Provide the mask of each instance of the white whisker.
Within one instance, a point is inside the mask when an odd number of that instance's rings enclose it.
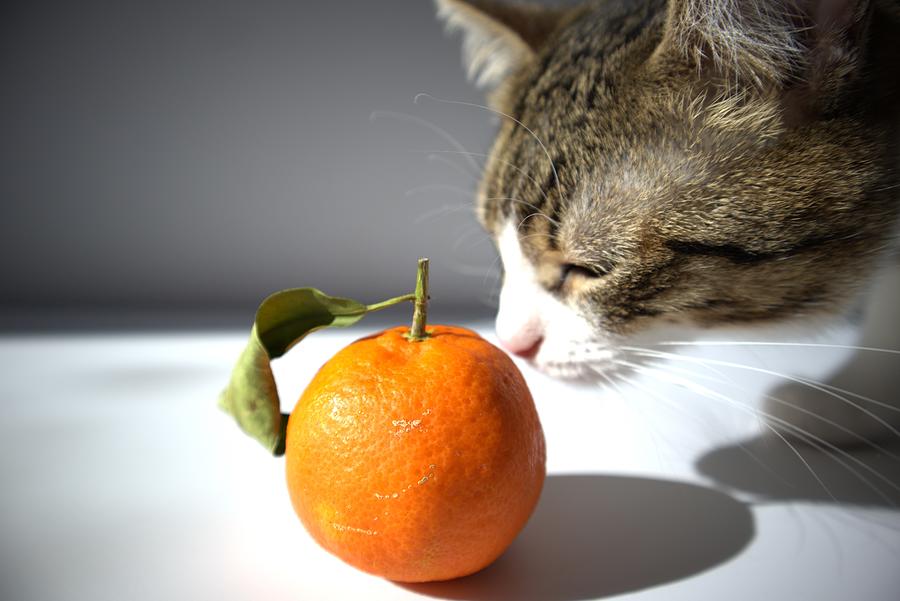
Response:
[[[467,204],[449,205],[443,205],[422,213],[413,220],[413,224],[420,224],[434,218],[460,212],[474,212],[474,208],[470,204],[466,203]]]
[[[638,388],[660,403],[670,408],[680,415],[685,417],[698,425],[705,426],[698,417],[677,404],[650,389],[641,385],[635,380],[625,380],[630,385]],[[634,365],[630,362],[615,359],[611,362],[617,365],[633,369]],[[595,370],[597,373],[602,375],[603,371]]]
[[[416,124],[425,127],[438,135],[450,144],[454,148],[464,154],[469,152],[457,139],[444,129],[429,121],[413,115],[397,112],[380,110],[382,111],[373,111],[370,115],[370,120],[373,121],[382,117],[388,117]],[[481,169],[479,165],[471,157],[467,156],[468,162],[473,169],[475,176],[480,175]]]
[[[625,396],[622,390],[618,386],[610,375],[607,374],[602,371],[594,369],[589,363],[588,367],[593,371],[599,375],[612,387],[619,396],[620,399],[624,399]]]
[[[469,246],[473,246],[479,242],[490,239],[490,235],[484,234],[482,228],[477,225],[472,225],[465,230],[456,240],[452,246],[451,252],[456,253],[460,251],[462,247],[462,243],[467,240],[480,233],[483,234],[478,241]]]
[[[900,412],[900,408],[885,402],[874,399],[827,383],[821,382],[814,382],[810,379],[798,376],[799,380],[806,384],[814,383],[840,394],[844,394],[858,399],[888,410],[896,412]]]
[[[414,101],[417,104],[420,98],[427,98],[440,103],[455,105],[466,106],[482,109],[508,119],[520,126],[532,136],[540,146],[549,162],[551,169],[553,173],[559,197],[563,198],[560,179],[554,162],[547,148],[534,131],[519,120],[506,113],[490,107],[470,102],[442,99],[426,93],[420,93],[415,96]]]
[[[778,480],[783,484],[789,487],[796,488],[795,484],[787,480],[768,465],[754,453],[742,442],[738,442],[737,447],[743,452],[759,467],[765,471],[772,477]],[[675,368],[666,364],[666,371],[672,371],[676,370],[691,377],[698,377],[712,381],[716,383],[728,384],[722,380],[705,376],[689,370]],[[661,395],[652,395],[661,402],[670,406],[676,407],[676,405]],[[692,419],[698,424],[700,420],[695,417],[688,411],[682,411],[682,414]],[[619,360],[614,360],[614,362],[623,366],[631,368],[633,364]],[[647,374],[658,380],[661,380],[653,374]]]
[[[871,515],[864,517],[853,512],[842,512],[835,514],[851,521],[858,522],[869,525],[874,525],[880,528],[892,530],[896,532],[900,532],[900,525],[886,521],[877,519],[875,516]],[[885,540],[880,537],[875,536],[872,532],[868,532],[868,534],[892,552],[897,552],[897,548],[888,544]]]
[[[900,408],[888,403],[823,382],[817,382],[801,376],[794,376],[799,383],[813,387],[820,386],[839,394],[847,395],[885,409],[896,412],[900,412]],[[826,348],[846,349],[868,351],[877,351],[889,353],[900,353],[899,351],[869,347],[860,347],[840,345],[818,344],[809,345],[804,343],[796,343],[799,346],[810,346]],[[712,342],[710,346],[724,345],[731,346],[747,345],[756,346],[794,346],[795,343],[733,342]],[[703,346],[707,343],[683,342],[663,342],[657,344],[661,346]],[[655,352],[650,349],[642,349],[648,352]]]
[[[889,354],[900,355],[900,350],[872,347],[834,344],[814,343],[778,342],[746,341],[666,341],[657,343],[660,346],[752,346],[775,347],[794,347],[836,349],[872,352],[877,352]]]
[[[478,176],[470,173],[460,165],[441,154],[433,153],[427,155],[426,159],[429,161],[442,163],[451,167],[456,171],[474,182],[478,182]]]
[[[521,231],[521,229],[528,220],[534,217],[543,217],[552,223],[558,223],[556,220],[548,216],[541,212],[535,212],[527,215],[515,226],[515,230],[517,233]]]
[[[721,402],[742,412],[747,413],[756,418],[770,418],[779,421],[784,421],[774,416],[770,416],[760,410],[751,408],[732,399],[694,382],[670,378],[668,373],[657,369],[634,366],[639,373],[645,373],[684,387],[705,397]],[[808,471],[831,499],[838,502],[836,497],[809,463],[795,447],[776,429],[772,425],[761,419],[759,423],[763,427],[767,429],[780,439],[804,465]]]
[[[542,233],[538,232],[540,233],[534,233],[519,237],[519,240],[522,241],[532,238],[541,237],[546,238],[550,238],[551,236],[552,235],[546,233]]]
[[[751,412],[755,416],[765,418],[762,425],[787,444],[809,469],[818,482],[828,493],[833,500],[837,501],[808,463],[780,432],[766,421],[770,421],[784,428],[802,440],[818,448],[825,447],[838,454],[867,471],[893,489],[900,492],[900,486],[873,468],[839,447],[785,420],[759,409],[753,409],[698,384],[688,381],[676,381],[672,383],[679,384],[710,398],[718,398],[730,404],[740,410]],[[860,473],[832,454],[826,453],[832,460],[836,461],[893,507],[897,506],[892,499]],[[666,375],[663,371],[638,366],[641,371],[653,371]]]
[[[900,457],[885,447],[874,442],[851,429],[836,421],[825,417],[801,406],[791,402],[763,393],[762,398],[790,408],[798,412],[809,416],[833,427],[854,438],[861,443],[874,449],[897,461],[900,461]],[[706,376],[705,379],[737,388],[739,391],[747,393],[747,388],[739,385],[730,378],[726,381],[719,380]],[[686,372],[688,376],[698,377],[705,378],[688,370],[680,370],[674,366],[665,365],[667,371],[677,371]],[[625,362],[619,362],[630,366],[632,364]]]
[[[540,208],[533,204],[517,198],[509,197],[491,197],[486,199],[488,201],[509,201],[520,204],[535,209],[535,213],[529,214],[526,218],[536,215],[540,215],[556,225],[560,225],[559,221],[549,216],[540,209]]]
[[[511,162],[494,157],[493,156],[492,160],[503,164],[515,170],[531,182],[542,196],[544,200],[549,202],[549,198],[540,183],[532,176],[528,174],[525,170]],[[491,155],[484,153],[465,152],[459,151],[441,150],[431,152],[445,154],[463,154],[472,157],[491,158]]]
[[[864,407],[834,392],[807,380],[771,370],[743,364],[712,359],[703,359],[658,351],[653,351],[636,347],[623,347],[623,350],[632,351],[638,354],[650,353],[651,356],[659,356],[676,360],[724,366],[770,375],[804,385],[845,402],[874,420],[900,439],[900,431],[883,419]],[[891,407],[896,411],[900,411],[900,409]]]

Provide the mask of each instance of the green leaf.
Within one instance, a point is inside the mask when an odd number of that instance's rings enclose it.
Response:
[[[284,451],[287,416],[281,413],[279,399],[270,361],[283,355],[310,332],[326,327],[346,327],[354,324],[376,306],[369,307],[351,299],[331,297],[314,288],[298,288],[277,292],[264,300],[257,311],[249,342],[237,361],[228,384],[219,397],[219,406],[233,416],[243,431],[261,443],[274,455],[282,455]]]

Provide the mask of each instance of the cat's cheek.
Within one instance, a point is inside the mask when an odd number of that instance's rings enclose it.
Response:
[[[596,331],[586,319],[574,308],[554,298],[549,298],[541,309],[544,321],[545,339],[541,353],[536,364],[540,370],[551,372],[560,367],[581,369],[597,363],[603,363],[611,357],[612,349],[607,336],[602,332]]]

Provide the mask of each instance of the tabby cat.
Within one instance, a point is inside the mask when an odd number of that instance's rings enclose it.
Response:
[[[505,347],[551,375],[580,377],[611,366],[629,342],[672,328],[759,327],[801,322],[813,323],[849,311],[893,249],[898,223],[898,126],[900,122],[900,15],[897,2],[852,0],[599,0],[561,7],[481,0],[437,0],[439,14],[462,35],[469,76],[488,90],[490,108],[503,119],[477,195],[478,218],[496,240],[505,270],[496,330]]]

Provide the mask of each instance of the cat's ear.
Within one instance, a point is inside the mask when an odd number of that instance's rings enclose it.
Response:
[[[785,87],[801,82],[812,92],[833,92],[859,69],[861,58],[860,50],[871,14],[871,0],[671,0],[668,6],[663,41],[656,53],[676,54],[688,60],[701,71],[711,72],[736,81],[748,83],[760,88]]]
[[[564,9],[549,8],[537,5],[487,0],[436,0],[439,15],[446,23],[449,30],[460,30],[463,34],[463,57],[468,75],[479,87],[495,88],[517,69],[534,59],[537,52],[567,13]]]

